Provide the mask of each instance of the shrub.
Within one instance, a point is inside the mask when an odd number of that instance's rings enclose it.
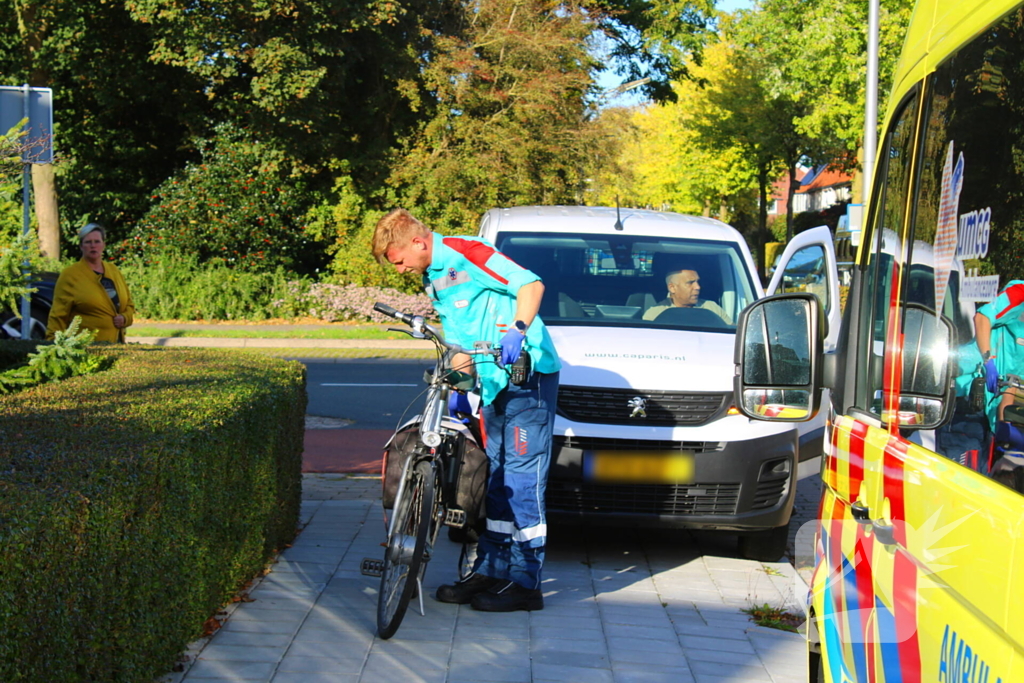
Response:
[[[158,188],[153,196],[153,205],[124,241],[115,246],[111,253],[119,258],[138,256],[148,263],[158,260],[167,253],[192,254],[201,262],[216,261],[233,267],[251,271],[266,271],[281,266],[300,272],[310,273],[327,264],[326,244],[311,238],[307,232],[304,215],[318,200],[317,194],[309,190],[302,171],[292,167],[283,154],[244,131],[221,126],[212,140],[197,142],[203,160],[187,167]]]
[[[96,347],[93,352],[112,358],[113,368],[101,373],[33,387],[0,401],[0,681],[147,681],[169,671],[185,645],[201,633],[202,624],[294,537],[300,502],[303,419],[305,408],[304,371],[302,365],[251,354],[117,345]],[[1,342],[0,358],[7,358],[30,345]]]
[[[194,256],[166,254],[148,265],[134,259],[119,266],[130,288],[139,317],[163,320],[262,320],[276,317],[289,318],[308,315],[309,303],[307,298],[308,280],[299,278],[280,267],[268,272],[249,272],[214,263],[199,264]]]
[[[352,284],[343,286],[323,283],[312,285],[309,290],[309,297],[312,301],[310,312],[312,316],[331,321],[358,320],[368,319],[374,322],[391,322],[391,318],[373,310],[374,302],[381,302],[403,312],[426,317],[434,317],[434,311],[429,299],[425,294],[411,295],[390,288],[370,287],[362,287]]]
[[[56,331],[53,344],[40,344],[34,352],[29,353],[27,364],[17,366],[0,372],[0,394],[11,392],[48,381],[62,380],[74,376],[88,374],[105,369],[109,360],[89,353],[88,346],[96,335],[92,330],[79,330],[81,316],[75,316],[67,330]]]

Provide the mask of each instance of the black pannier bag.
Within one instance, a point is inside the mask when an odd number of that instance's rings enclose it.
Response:
[[[465,529],[481,531],[485,525],[486,513],[486,494],[489,468],[486,454],[468,429],[461,429],[458,438],[445,442],[444,447],[451,447],[454,452],[441,460],[447,464],[441,484],[449,501],[454,500],[457,506],[466,513]],[[410,424],[395,434],[385,447],[382,469],[382,501],[385,509],[392,510],[406,460],[418,448],[428,449],[419,443],[419,424]]]

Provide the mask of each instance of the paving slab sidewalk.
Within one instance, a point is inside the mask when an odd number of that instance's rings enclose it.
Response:
[[[806,587],[788,562],[762,563],[736,558],[734,543],[726,536],[680,532],[594,530],[555,526],[551,529],[544,584],[545,610],[531,613],[490,614],[425,598],[425,617],[412,606],[396,636],[386,642],[374,635],[378,579],[361,576],[358,565],[364,557],[380,558],[384,533],[378,476],[304,473],[302,530],[295,543],[279,557],[271,572],[249,591],[250,602],[235,603],[226,612],[222,627],[210,638],[191,644],[183,671],[163,677],[161,683],[245,681],[322,683],[393,682],[479,683],[484,682],[708,683],[737,682],[794,683],[807,680],[803,636],[755,626],[740,609],[765,602],[799,612]],[[454,579],[460,547],[441,536],[426,572],[425,591],[431,597],[439,584]]]

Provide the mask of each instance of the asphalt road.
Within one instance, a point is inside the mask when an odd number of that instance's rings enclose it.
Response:
[[[423,372],[434,364],[432,360],[367,359],[351,359],[327,363],[307,362],[308,415],[352,420],[351,428],[364,429],[394,429],[407,412],[409,417],[420,412],[424,387]],[[790,529],[790,556],[800,570],[813,564],[812,546],[821,487],[819,472],[820,457],[799,464],[797,494]]]
[[[350,427],[364,429],[393,429],[407,410],[410,416],[419,413],[422,407],[422,393],[426,387],[423,378],[423,372],[433,366],[433,360],[353,359],[329,363],[307,362],[308,415],[346,419],[354,422]]]

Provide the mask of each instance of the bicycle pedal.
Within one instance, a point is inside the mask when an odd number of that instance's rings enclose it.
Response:
[[[378,577],[382,576],[383,570],[383,560],[368,558],[364,558],[361,563],[361,574],[369,576]]]
[[[466,523],[466,514],[464,510],[450,508],[446,510],[445,514],[444,525],[457,528],[463,528]]]

